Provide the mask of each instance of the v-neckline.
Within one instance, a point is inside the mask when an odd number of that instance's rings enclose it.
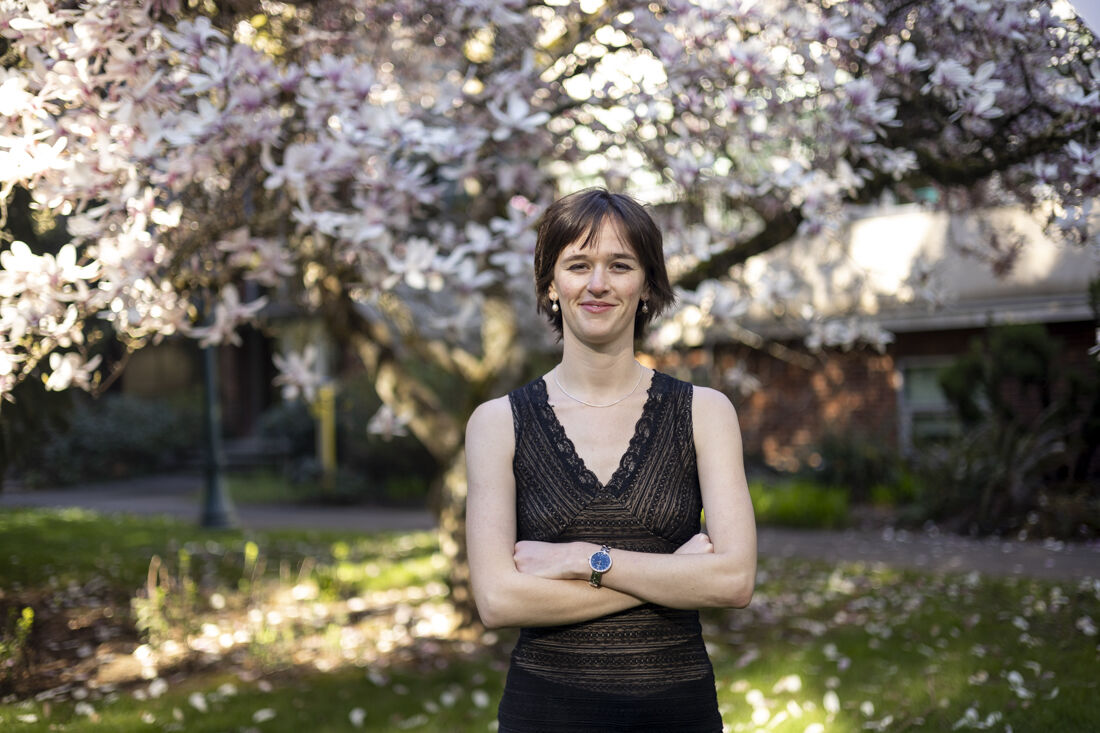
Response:
[[[635,422],[632,436],[613,473],[606,483],[602,483],[579,454],[574,443],[566,431],[549,400],[548,386],[545,377],[536,380],[540,392],[539,403],[546,417],[546,424],[555,435],[554,443],[563,459],[574,468],[579,477],[586,478],[590,489],[598,491],[605,491],[622,486],[628,478],[627,474],[636,469],[638,461],[634,459],[642,443],[651,431],[643,429],[649,421],[656,402],[658,381],[664,376],[654,369],[650,384],[646,391],[647,395],[641,413]]]

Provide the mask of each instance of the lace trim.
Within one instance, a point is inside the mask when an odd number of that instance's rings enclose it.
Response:
[[[540,422],[549,433],[556,450],[574,475],[582,478],[586,488],[593,492],[604,491],[617,494],[624,486],[628,486],[639,465],[639,457],[652,438],[659,405],[668,391],[670,377],[658,371],[654,371],[641,414],[635,424],[634,431],[627,448],[607,484],[602,484],[579,455],[573,442],[569,437],[549,402],[547,385],[544,379],[537,379],[531,384],[533,393],[531,401],[542,418]]]

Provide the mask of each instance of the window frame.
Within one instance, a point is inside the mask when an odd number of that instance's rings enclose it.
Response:
[[[898,358],[895,363],[899,450],[905,455],[910,456],[915,452],[914,439],[914,419],[923,416],[947,418],[959,428],[958,419],[950,404],[942,393],[942,389],[938,390],[941,398],[939,403],[914,403],[907,398],[906,385],[910,370],[942,369],[953,363],[958,357],[952,354],[914,356]]]

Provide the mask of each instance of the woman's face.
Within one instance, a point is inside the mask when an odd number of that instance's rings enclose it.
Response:
[[[566,246],[558,256],[554,271],[554,278],[549,288],[549,295],[560,307],[564,332],[585,342],[608,343],[621,338],[632,344],[638,301],[647,297],[645,271],[633,250],[620,236],[615,224],[604,223],[591,244],[582,249],[583,239]]]

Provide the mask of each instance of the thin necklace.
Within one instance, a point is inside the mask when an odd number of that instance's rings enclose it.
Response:
[[[638,378],[633,388],[627,393],[621,397],[611,402],[604,404],[598,404],[586,401],[571,394],[564,388],[558,378],[557,371],[557,366],[553,371],[553,378],[558,388],[564,395],[577,402],[590,407],[599,408],[604,408],[613,406],[621,402],[634,393],[640,384],[644,369],[638,363]]]

